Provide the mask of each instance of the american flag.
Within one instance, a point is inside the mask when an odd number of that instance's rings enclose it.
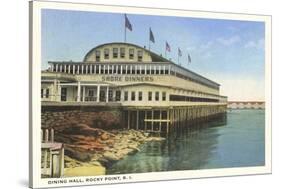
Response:
[[[131,32],[132,30],[132,26],[126,14],[125,15],[125,27],[129,29]]]
[[[178,56],[180,56],[181,58],[182,54],[182,50],[181,52],[180,48],[178,48]]]
[[[171,49],[168,43],[166,41],[166,51],[171,52]]]
[[[149,37],[151,42],[155,43],[155,41],[153,33],[150,27],[150,36]]]
[[[191,57],[189,53],[188,56],[188,63],[191,63]]]

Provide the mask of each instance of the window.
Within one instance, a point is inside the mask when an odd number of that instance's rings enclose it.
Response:
[[[109,74],[108,71],[109,65],[104,66],[105,68],[104,72],[105,74]]]
[[[115,72],[115,65],[112,65],[111,68],[112,72],[111,70],[111,74],[114,74]]]
[[[165,74],[165,66],[164,68],[160,66],[160,74]]]
[[[113,48],[113,58],[118,58],[118,48]]]
[[[128,91],[125,91],[124,94],[124,101],[128,101]]]
[[[132,68],[131,73],[131,74],[135,74],[136,72],[136,66],[131,65],[133,66],[130,68]]]
[[[105,49],[104,50],[104,59],[109,59],[109,49],[107,48]]]
[[[117,65],[117,74],[121,74],[121,65]]]
[[[116,101],[120,101],[121,99],[121,91],[117,90],[119,91],[116,91]]]
[[[98,50],[96,50],[96,61],[99,62],[100,60],[100,51]]]
[[[142,61],[143,56],[143,52],[144,51],[140,50],[138,52],[138,61]]]
[[[166,101],[166,92],[162,92],[162,101]]]
[[[157,66],[153,67],[156,69],[155,72],[155,74],[159,74],[160,72],[158,68],[157,70]]]
[[[120,56],[121,58],[125,58],[125,48],[120,48]]]
[[[44,96],[44,89],[41,89],[41,98],[45,97]]]
[[[96,73],[99,74],[100,74],[100,65],[95,65],[96,69]]]
[[[151,71],[151,65],[149,66],[147,66],[147,71],[146,69],[147,74],[151,74],[150,69]]]
[[[155,66],[151,66],[151,74],[155,74]]]
[[[134,49],[129,49],[129,59],[134,59]]]
[[[48,98],[49,98],[49,89],[46,89],[46,92],[45,97]]]
[[[140,74],[140,67],[136,66],[136,73],[139,74]]]
[[[113,91],[111,90],[110,89],[108,94],[109,96],[108,97],[109,101],[113,101]]]
[[[62,89],[61,87],[61,101],[66,101],[67,99],[67,88],[63,87]]]
[[[148,93],[148,101],[152,101],[152,92],[150,90]]]
[[[155,101],[159,101],[159,92],[155,92]]]
[[[138,94],[138,100],[141,101],[142,101],[142,94],[141,90]]]
[[[145,70],[142,66],[141,69],[141,74],[145,74],[146,67],[145,65]]]
[[[104,66],[106,65],[100,65],[100,74],[104,74]]]
[[[93,97],[94,95],[94,90],[90,90],[89,89],[88,94],[89,97]]]
[[[135,92],[133,90],[131,93],[131,101],[135,101]]]
[[[126,74],[131,74],[131,65],[127,65],[127,70]]]

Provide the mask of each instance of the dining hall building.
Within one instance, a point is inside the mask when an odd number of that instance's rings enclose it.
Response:
[[[78,107],[85,106],[94,108],[97,107],[119,107],[122,113],[123,126],[128,128],[141,129],[154,132],[169,132],[170,128],[182,122],[187,122],[199,118],[206,118],[210,116],[226,112],[227,102],[227,97],[220,95],[220,85],[213,81],[189,70],[147,49],[134,44],[117,42],[113,43],[103,44],[95,47],[86,54],[82,62],[64,61],[48,61],[49,68],[41,72],[41,96],[42,106],[47,106],[60,107],[65,106]]]

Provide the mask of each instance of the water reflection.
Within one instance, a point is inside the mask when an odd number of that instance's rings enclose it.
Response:
[[[238,166],[257,165],[264,163],[264,111],[246,111],[232,112],[227,115],[223,114],[206,122],[199,121],[191,123],[185,127],[180,127],[170,133],[166,141],[158,142],[150,142],[141,146],[141,151],[136,154],[128,156],[122,160],[115,163],[107,170],[107,174],[133,173],[152,172],[162,171],[183,170],[228,167]]]

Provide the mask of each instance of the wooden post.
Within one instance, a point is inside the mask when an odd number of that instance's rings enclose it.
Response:
[[[53,142],[54,142],[54,130],[55,129],[51,128],[51,137],[50,141]]]
[[[51,158],[53,163],[52,164],[51,173],[51,177],[58,177],[58,173],[59,171],[58,166],[59,162],[58,159],[58,155],[56,154],[52,154],[50,151],[50,160]]]
[[[47,129],[45,129],[45,142],[48,142],[49,140],[49,130]]]
[[[145,109],[145,120],[147,119],[147,111]],[[145,128],[145,132],[147,129],[147,121],[145,121]]]
[[[47,165],[48,153],[48,149],[45,149],[44,152],[44,169],[47,169]],[[50,156],[50,158],[51,158],[51,157]]]
[[[152,116],[151,129],[153,132],[154,122],[154,110],[152,110]]]
[[[162,130],[161,126],[162,128],[162,111],[160,109],[160,113],[159,111],[160,114],[159,117],[160,121],[159,126],[159,130],[161,133]]]
[[[62,148],[60,152],[60,165],[59,172],[59,176],[62,177],[64,173],[64,147],[62,144]]]
[[[180,109],[177,109],[177,128],[179,128],[180,124]]]
[[[53,173],[53,160],[52,156],[53,157],[50,149],[49,152],[49,161],[50,159],[49,167],[50,173],[49,173],[52,177]]]
[[[128,109],[128,119],[127,128],[130,129],[130,111]]]
[[[174,127],[175,121],[175,109],[173,107],[172,112],[172,127]]]
[[[139,126],[139,110],[137,110],[136,113],[137,113],[136,120],[136,130],[138,130]]]
[[[170,111],[171,110],[167,109],[167,119],[169,119],[169,122],[167,122],[166,127],[166,132],[168,135],[169,131],[169,128],[171,120],[170,115]]]

